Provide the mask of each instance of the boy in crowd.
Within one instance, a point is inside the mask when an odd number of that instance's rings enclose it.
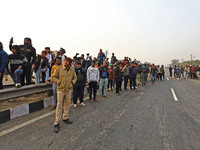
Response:
[[[87,74],[87,80],[89,84],[89,100],[91,104],[93,101],[94,100],[95,101],[97,102],[98,100],[96,98],[97,87],[97,83],[99,80],[99,70],[96,66],[95,68],[95,62],[94,60],[89,68],[88,67]],[[92,99],[92,91],[93,93],[93,100]]]
[[[121,63],[118,63],[116,68],[114,70],[115,77],[116,87],[116,95],[119,95],[120,94],[119,89],[120,91],[120,84],[122,81],[122,73],[120,67]]]
[[[85,106],[84,101],[83,103],[84,95],[84,89],[86,85],[86,73],[84,68],[82,68],[81,63],[82,62],[78,61],[75,66],[77,67],[75,67],[75,71],[77,78],[77,80],[74,86],[73,87],[73,100],[74,104],[73,107],[76,108],[77,106],[77,99],[79,96],[80,102],[80,106]]]
[[[20,81],[21,75],[23,72],[25,67],[26,68],[29,64],[29,63],[27,59],[24,55],[20,54],[20,47],[17,45],[13,45],[11,49],[13,54],[12,54],[8,56],[8,63],[10,64],[10,68],[9,72],[14,82],[16,87],[21,87]]]
[[[102,90],[103,92],[103,96],[107,98],[109,96],[106,95],[106,91],[108,83],[108,79],[109,73],[108,69],[107,64],[105,61],[104,64],[102,67],[100,67],[99,71],[100,69],[100,81],[99,85],[100,83],[99,90],[99,98],[103,97],[101,96],[102,94]]]
[[[61,59],[62,58],[58,57],[56,59],[56,64],[52,66],[51,76],[52,88],[53,90],[54,104],[50,109],[51,110],[55,109],[57,105],[57,84],[52,81],[52,78],[53,74],[59,65],[60,67],[61,65]]]
[[[36,74],[36,84],[39,84],[40,78],[40,74],[41,72],[45,72],[46,77],[45,78],[45,82],[48,83],[50,82],[48,82],[49,76],[49,61],[47,57],[46,58],[47,53],[46,51],[42,51],[41,54],[42,55],[38,55],[36,61],[34,65],[35,65],[34,70]]]

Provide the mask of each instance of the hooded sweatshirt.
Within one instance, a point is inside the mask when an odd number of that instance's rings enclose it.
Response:
[[[4,50],[0,50],[0,73],[3,73],[5,69],[7,66],[8,58],[7,54]]]
[[[90,66],[87,71],[87,79],[88,83],[91,82],[98,82],[99,80],[99,69],[96,67],[94,67]]]

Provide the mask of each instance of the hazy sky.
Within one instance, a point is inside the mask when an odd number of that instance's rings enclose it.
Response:
[[[200,0],[28,0],[2,0],[0,12],[1,21],[0,28],[0,41],[3,42],[5,50],[10,53],[8,49],[8,44],[10,37],[14,37],[14,44],[23,44],[23,38],[28,37],[32,38],[34,46],[39,54],[47,45],[53,50],[57,50],[61,47],[66,48],[66,55],[72,57],[77,52],[86,54],[88,52],[96,57],[100,47],[104,51],[109,49],[109,58],[113,51],[119,59],[127,56],[144,61],[152,62],[162,64],[168,64],[173,58],[188,60],[191,53],[198,59],[200,59]]]

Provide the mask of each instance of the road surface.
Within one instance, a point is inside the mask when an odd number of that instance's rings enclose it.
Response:
[[[109,98],[103,98],[98,100],[100,101],[90,104],[86,99],[86,107],[70,108],[70,119],[75,122],[71,125],[61,123],[61,128],[59,133],[54,133],[53,129],[53,125],[55,114],[46,109],[15,119],[0,125],[0,145],[0,149],[4,150],[20,150],[71,150],[200,150],[200,81],[188,80],[183,80],[170,79],[162,81],[156,83],[156,85],[150,85],[143,87],[139,86],[137,90],[122,91],[120,96],[116,96],[113,92],[108,92]],[[13,129],[13,132],[5,133],[9,129]],[[37,118],[41,116],[47,114],[47,117]],[[33,124],[29,121],[33,119]],[[17,128],[21,125],[19,129]]]

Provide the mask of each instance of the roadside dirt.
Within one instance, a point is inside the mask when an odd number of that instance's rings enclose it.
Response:
[[[0,111],[12,108],[16,106],[17,106],[30,103],[38,101],[43,100],[49,97],[49,94],[47,93],[42,93],[38,94],[34,94],[29,96],[23,97],[21,97],[13,99],[2,101],[0,103]]]

